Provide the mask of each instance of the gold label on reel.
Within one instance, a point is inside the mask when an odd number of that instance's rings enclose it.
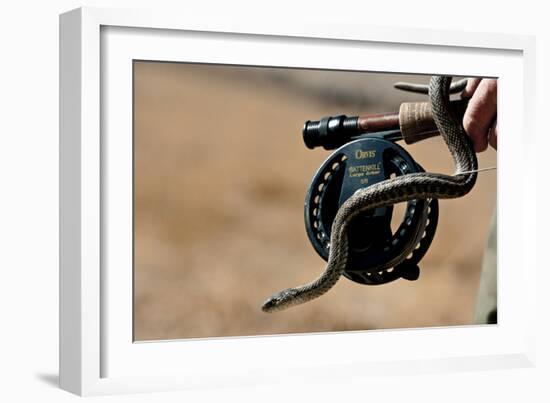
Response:
[[[349,175],[351,177],[359,177],[375,175],[379,175],[381,171],[381,163],[375,163],[371,164],[348,167]]]
[[[364,151],[359,149],[355,151],[355,157],[356,159],[375,158],[376,156],[376,150],[368,150]]]

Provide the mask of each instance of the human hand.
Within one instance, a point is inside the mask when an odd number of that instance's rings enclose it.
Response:
[[[471,98],[464,115],[463,124],[465,130],[472,140],[476,152],[481,152],[487,149],[488,144],[497,150],[497,79],[491,79],[469,78],[465,89],[462,93],[462,98]]]

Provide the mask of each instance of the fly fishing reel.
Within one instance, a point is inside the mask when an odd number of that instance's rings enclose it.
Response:
[[[308,148],[322,146],[326,149],[336,149],[324,162],[314,176],[305,198],[305,225],[308,236],[315,250],[324,260],[328,260],[330,246],[331,226],[339,207],[356,191],[393,177],[425,171],[396,141],[405,138],[395,116],[379,115],[367,122],[357,117],[341,116],[324,118],[317,122],[306,121],[303,131],[304,142]],[[402,278],[415,281],[419,276],[419,263],[432,242],[438,222],[438,199],[421,200],[408,200],[401,223],[392,231],[393,206],[382,207],[366,211],[353,220],[348,228],[349,252],[348,265],[344,272],[344,276],[355,282],[367,285],[383,284]],[[390,130],[372,131],[382,127]]]

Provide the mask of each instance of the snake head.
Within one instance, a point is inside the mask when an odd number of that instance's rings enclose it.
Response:
[[[276,309],[277,304],[277,300],[274,295],[265,301],[262,306],[262,311],[267,313],[272,312],[274,312]]]
[[[294,305],[293,301],[297,293],[296,289],[289,288],[271,296],[263,303],[262,307],[262,311],[269,313],[285,309],[290,306]]]

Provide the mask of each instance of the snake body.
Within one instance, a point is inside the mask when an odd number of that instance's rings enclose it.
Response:
[[[265,312],[274,312],[307,302],[324,294],[334,286],[346,269],[348,257],[348,241],[347,237],[349,224],[357,215],[367,210],[413,199],[423,199],[434,198],[443,199],[456,198],[467,194],[475,184],[477,177],[477,159],[471,142],[460,122],[449,112],[452,76],[432,76],[428,88],[429,96],[435,122],[454,160],[455,170],[454,176],[435,173],[413,173],[386,180],[358,190],[340,206],[332,225],[329,256],[326,269],[316,280],[301,286],[282,290],[266,300],[261,308]],[[423,92],[421,88],[417,92]]]

